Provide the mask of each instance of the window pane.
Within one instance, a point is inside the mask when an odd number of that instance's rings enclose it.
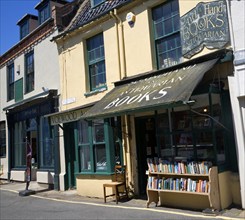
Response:
[[[17,167],[25,166],[26,164],[26,127],[25,121],[23,121],[21,122],[15,123],[14,130],[14,166]]]
[[[93,142],[96,143],[104,142],[104,125],[103,120],[97,120],[99,121],[94,121],[93,132]]]
[[[1,156],[6,156],[6,128],[4,120],[3,122],[0,122],[0,156],[3,157]]]
[[[95,155],[96,169],[97,171],[106,170],[107,170],[106,153],[105,144],[97,144],[99,145],[95,145]]]
[[[41,156],[40,154],[41,159],[41,163],[40,166],[43,167],[53,167],[54,165],[54,141],[52,137],[52,133],[47,118],[42,117],[40,120],[40,132],[41,136],[40,140]]]
[[[87,170],[91,170],[91,164],[90,153],[90,149],[89,145],[85,146],[80,147],[80,170],[82,171]]]
[[[84,144],[89,143],[89,139],[88,128],[89,128],[88,126],[88,122],[84,120],[82,120],[78,122],[79,124],[79,144]]]

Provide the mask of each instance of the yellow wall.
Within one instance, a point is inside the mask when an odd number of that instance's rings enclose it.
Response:
[[[103,184],[106,183],[111,182],[112,180],[112,176],[94,175],[78,175],[76,179],[77,187],[77,193],[82,196],[95,197],[103,198]],[[111,189],[107,188],[107,194],[111,194],[112,193]]]
[[[61,76],[61,96],[60,101],[72,99],[75,102],[65,105],[61,104],[60,111],[77,107],[100,100],[104,95],[114,87],[114,82],[119,81],[124,74],[128,77],[151,71],[156,70],[156,63],[155,52],[152,29],[151,14],[151,8],[165,2],[161,0],[156,0],[144,1],[140,0],[131,4],[135,6],[124,11],[114,11],[122,22],[116,22],[115,16],[109,15],[105,16],[102,21],[95,21],[93,24],[82,27],[73,33],[57,41],[58,46]],[[86,39],[103,32],[104,39],[106,68],[106,78],[108,90],[86,97],[84,94],[89,91],[88,81],[87,77],[88,73],[86,58]],[[111,180],[108,176],[97,176],[79,175],[77,178],[77,190],[80,195],[89,196],[95,196],[100,197],[102,194],[102,184]],[[129,174],[128,178],[130,187],[138,191],[137,181],[138,175],[136,168],[137,162],[137,155],[135,146],[135,139],[125,135],[123,145],[127,152],[123,155],[128,167]],[[187,0],[180,0],[180,17],[196,6],[199,1]],[[136,17],[134,25],[129,25],[126,20],[126,13],[133,12]],[[223,207],[232,201],[230,193],[226,195],[222,193]],[[191,58],[195,58],[215,51],[211,50],[205,49],[201,52]],[[225,184],[219,187],[223,191],[230,188]],[[221,180],[227,180],[227,174],[220,175]],[[125,49],[125,64],[123,61],[123,42]],[[124,66],[126,70],[125,74],[123,71]],[[91,185],[96,186],[91,189]],[[133,134],[134,130],[130,132]]]
[[[231,171],[227,171],[225,172],[219,173],[219,186],[220,194],[221,208],[224,209],[228,207],[233,203],[237,205],[241,205],[240,185],[239,181],[238,174],[230,172]]]

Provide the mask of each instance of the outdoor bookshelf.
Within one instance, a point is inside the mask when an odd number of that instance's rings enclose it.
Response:
[[[180,196],[185,194],[208,197],[210,207],[206,207],[212,209],[219,210],[220,208],[219,194],[218,181],[218,171],[216,166],[212,166],[210,162],[205,161],[199,162],[186,162],[181,161],[179,162],[175,162],[163,161],[159,158],[149,159],[148,157],[147,162],[149,170],[145,173],[148,175],[147,192],[148,199],[147,203],[147,207],[149,207],[150,203],[154,202],[157,206],[160,199],[160,193],[168,192],[169,193],[175,193]]]

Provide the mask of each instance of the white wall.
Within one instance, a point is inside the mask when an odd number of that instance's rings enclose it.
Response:
[[[245,18],[244,14],[245,8],[245,1],[241,1],[235,0],[231,1],[227,1],[229,6],[230,18],[230,29],[232,45],[234,52],[235,57],[234,62],[234,75],[229,77],[229,84],[233,115],[235,131],[235,135],[236,141],[238,163],[240,182],[240,187],[242,204],[242,208],[245,209],[245,27],[244,29]]]

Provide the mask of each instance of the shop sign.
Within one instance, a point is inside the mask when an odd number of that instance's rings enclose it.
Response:
[[[82,116],[87,110],[87,108],[82,109],[73,111],[70,111],[62,113],[58,113],[52,116],[50,116],[51,125],[55,125],[60,124],[71,122],[79,120]]]
[[[180,21],[181,29],[180,27],[182,46],[182,53],[183,57],[189,58],[201,51],[205,45],[208,49],[219,49],[224,47],[229,41],[229,33],[228,20],[227,9],[226,4],[224,0],[205,3],[201,2],[194,8],[185,15],[181,17]]]

